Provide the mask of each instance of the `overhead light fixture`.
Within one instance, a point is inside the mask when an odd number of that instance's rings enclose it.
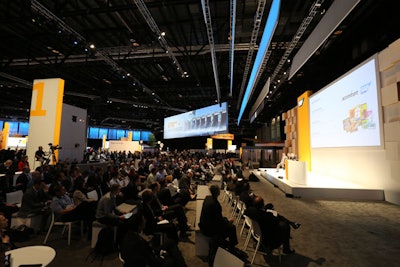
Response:
[[[268,48],[274,32],[277,24],[278,23],[280,6],[280,0],[273,0],[267,20],[262,38],[259,47],[253,67],[246,90],[242,101],[237,123],[239,125],[240,122],[248,102],[255,85],[255,82],[260,73],[261,66],[267,53]]]
[[[167,34],[165,32],[161,32],[161,36],[165,36]]]
[[[90,44],[89,48],[94,49],[95,49],[95,45],[94,44]]]

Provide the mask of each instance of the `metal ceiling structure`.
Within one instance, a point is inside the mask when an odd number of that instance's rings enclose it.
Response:
[[[241,123],[237,126],[237,119],[244,89],[248,82],[248,73],[254,63],[254,54],[258,49],[272,0],[168,0],[2,0],[0,6],[0,120],[28,120],[33,80],[47,78],[61,78],[65,80],[64,103],[88,109],[89,125],[96,126],[151,130],[162,139],[163,117],[227,101],[229,109],[229,131],[244,138],[253,137],[255,128],[270,122],[272,118],[296,105],[296,97],[306,90],[316,91],[362,61],[400,37],[399,21],[394,0],[362,0],[292,79],[288,80],[290,61],[322,18],[334,0],[309,0],[303,1],[281,0],[279,20],[268,51],[267,58]],[[256,119],[250,123],[250,109],[258,97],[269,77],[272,89],[263,102]],[[233,70],[230,63],[234,56]],[[233,13],[235,25],[231,25]]]

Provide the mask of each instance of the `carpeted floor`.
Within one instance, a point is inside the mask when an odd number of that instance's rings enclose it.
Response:
[[[301,227],[291,232],[291,244],[297,253],[289,255],[284,255],[280,265],[277,256],[268,256],[265,260],[262,255],[257,255],[253,266],[293,266],[297,267],[308,266],[348,266],[355,267],[400,266],[400,207],[384,202],[333,200],[313,200],[288,198],[277,188],[265,180],[258,182],[252,182],[251,187],[255,194],[263,197],[266,203],[270,202],[274,204],[275,210],[289,219],[301,223]],[[85,260],[90,252],[90,242],[79,239],[79,230],[74,236],[70,246],[67,246],[66,237],[62,237],[58,228],[49,238],[48,245],[56,249],[57,254],[54,260],[49,266],[54,267],[61,267],[100,266],[100,261]],[[194,235],[193,232],[189,242],[180,242],[179,246],[184,256],[188,266],[207,267],[207,263],[195,256]],[[123,266],[115,253],[105,257],[102,266],[107,267]],[[195,202],[189,202],[187,216],[191,224],[195,225]],[[23,246],[43,243],[44,235],[39,235],[26,242],[18,245]],[[240,238],[239,248],[243,249],[244,237]],[[223,205],[225,214],[229,214],[230,210]],[[251,258],[252,253],[248,252]]]

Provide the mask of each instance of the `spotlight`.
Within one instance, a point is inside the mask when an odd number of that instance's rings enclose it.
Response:
[[[95,49],[95,45],[94,44],[90,44],[90,46],[88,46],[92,49]]]
[[[161,32],[161,36],[165,36],[167,34],[165,32]]]

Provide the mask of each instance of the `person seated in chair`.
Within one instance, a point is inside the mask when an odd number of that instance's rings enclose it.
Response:
[[[153,199],[153,192],[148,189],[142,193],[143,209],[143,213],[145,220],[144,233],[148,235],[152,235],[157,232],[162,232],[166,234],[169,239],[174,240],[178,242],[179,240],[177,232],[175,225],[171,222],[165,219],[162,215],[158,215],[153,209],[151,203]]]
[[[49,162],[46,162],[46,157],[45,159],[46,154],[43,150],[43,147],[41,146],[39,146],[37,151],[35,153],[35,160],[40,162],[42,166],[45,162],[47,163]]]
[[[41,232],[45,231],[47,222],[50,212],[49,206],[51,202],[50,196],[45,193],[44,188],[43,190],[44,185],[40,178],[36,178],[33,183],[32,187],[26,190],[26,191],[23,195],[20,209],[17,216],[24,218],[38,216],[36,215],[42,216],[41,220],[40,229]]]
[[[15,186],[15,190],[21,190],[24,192],[33,185],[33,180],[32,175],[30,172],[30,167],[28,166],[24,166],[22,170],[22,173],[17,177]]]
[[[290,227],[291,225],[287,219],[282,216],[275,216],[276,213],[270,212],[270,210],[266,210],[264,205],[264,201],[261,196],[257,196],[254,200],[254,206],[248,207],[245,212],[245,215],[258,222],[260,226],[262,234],[262,240],[264,247],[270,251],[277,248],[283,243],[283,252],[286,254],[291,254],[296,251],[290,247]],[[296,223],[293,223],[293,226],[296,230],[300,225]],[[268,207],[273,207],[270,203]]]
[[[284,169],[285,167],[285,162],[288,158],[288,156],[284,153],[282,153],[282,157],[280,163],[277,164],[276,168],[276,172],[279,172],[279,169],[282,168]]]
[[[192,170],[190,169],[188,169],[186,174],[182,175],[182,176],[179,180],[178,186],[179,186],[180,191],[184,191],[185,193],[183,194],[187,194],[188,193],[190,197],[190,200],[195,200],[197,195],[194,187],[192,184],[192,180],[194,175]]]
[[[239,195],[239,199],[244,203],[245,203],[246,207],[254,206],[253,205],[255,196],[253,192],[251,192],[250,187],[250,183],[246,182],[243,185],[242,189]]]
[[[176,243],[168,240],[161,246],[161,249],[157,249],[151,246],[147,241],[142,238],[140,234],[144,228],[145,224],[145,219],[142,213],[138,212],[131,217],[127,222],[129,230],[126,235],[122,243],[120,253],[121,253],[121,257],[124,261],[124,267],[157,267],[161,266],[166,267],[185,267],[187,266],[183,257]]]
[[[119,184],[114,184],[110,186],[110,191],[101,198],[98,203],[95,217],[96,217],[97,221],[108,226],[117,226],[117,242],[120,243],[127,230],[125,222],[126,218],[123,213],[116,209],[117,205],[117,197],[120,193],[121,187]]]
[[[10,237],[7,232],[8,230],[8,223],[9,225],[8,219],[3,215],[5,214],[0,213],[0,236],[1,240],[0,247],[0,253],[3,253],[7,251],[11,250],[15,248],[15,246],[12,242]],[[4,262],[0,262],[0,265],[1,266],[5,266],[1,264],[4,264]]]
[[[201,231],[204,235],[212,238],[210,245],[209,257],[209,261],[212,262],[217,250],[218,246],[222,243],[228,238],[228,248],[231,252],[235,252],[235,247],[238,243],[236,232],[236,228],[234,224],[232,219],[228,220],[227,218],[222,216],[222,208],[218,200],[218,197],[220,193],[219,187],[215,185],[211,185],[210,188],[211,195],[206,197],[203,203],[200,219],[199,226]]]
[[[159,183],[155,181],[150,187],[153,193],[153,197],[151,202],[151,206],[154,212],[157,216],[161,216],[167,220],[171,220],[176,218],[178,222],[178,227],[180,231],[180,237],[185,239],[188,235],[185,231],[189,230],[188,221],[183,208],[180,204],[166,205],[162,204],[159,198],[158,194],[161,188]],[[168,193],[170,191],[167,189]]]
[[[93,205],[89,202],[83,202],[78,205],[74,205],[73,200],[69,196],[66,191],[65,187],[61,185],[56,185],[53,190],[55,195],[52,200],[50,207],[54,213],[56,221],[68,222],[80,220],[84,220],[89,227],[88,232],[88,239],[90,238],[91,232],[91,225],[95,218],[95,209],[93,209]]]

